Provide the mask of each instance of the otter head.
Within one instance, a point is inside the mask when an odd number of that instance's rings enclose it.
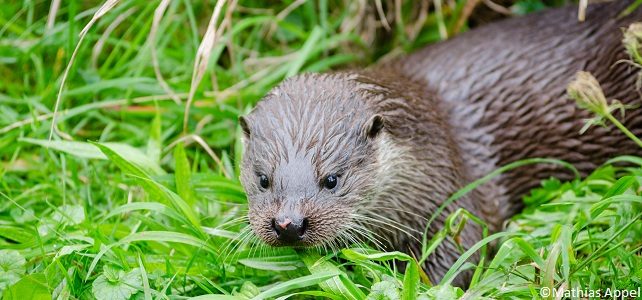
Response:
[[[375,178],[378,141],[385,130],[383,118],[368,106],[358,88],[359,83],[350,79],[357,75],[344,74],[306,74],[286,80],[263,98],[249,115],[239,118],[244,134],[245,153],[242,161],[241,180],[249,200],[249,221],[255,234],[268,244],[275,246],[319,246],[331,243],[356,226],[355,213],[361,204],[375,193],[377,187]]]

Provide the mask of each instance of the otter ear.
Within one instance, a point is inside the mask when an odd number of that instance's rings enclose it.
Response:
[[[379,135],[385,124],[383,117],[377,114],[372,117],[371,117],[366,126],[366,130],[365,131],[368,138],[373,139]]]
[[[239,125],[240,125],[244,135],[247,138],[249,138],[250,134],[250,128],[246,117],[244,116],[239,116],[238,121],[239,119]]]

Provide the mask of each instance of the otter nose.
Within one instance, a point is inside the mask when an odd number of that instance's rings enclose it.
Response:
[[[280,217],[272,219],[272,226],[274,230],[277,235],[277,239],[285,243],[293,243],[298,241],[302,239],[304,235],[308,225],[308,219],[306,218],[301,219],[297,220],[293,220],[288,217]]]

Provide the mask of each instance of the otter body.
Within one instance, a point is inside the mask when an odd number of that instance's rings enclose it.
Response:
[[[269,93],[248,116],[241,118],[246,152],[243,159],[241,178],[249,198],[249,219],[254,232],[266,243],[276,246],[335,246],[364,241],[388,250],[395,249],[421,256],[419,241],[429,218],[448,197],[468,183],[510,162],[533,157],[557,158],[572,163],[585,174],[615,155],[642,154],[638,147],[618,131],[594,127],[582,136],[583,119],[591,117],[566,97],[565,87],[579,70],[592,72],[601,83],[607,98],[633,105],[640,102],[635,86],[636,70],[628,65],[614,63],[627,57],[621,44],[622,28],[642,18],[641,8],[623,18],[616,17],[631,1],[589,5],[586,22],[576,22],[576,7],[561,8],[499,22],[476,29],[445,42],[429,46],[405,58],[359,71],[301,75],[288,79]],[[565,173],[551,165],[532,165],[508,173],[468,194],[446,208],[428,230],[430,236],[439,231],[448,215],[462,207],[485,220],[495,230],[520,208],[520,197],[544,178]],[[426,271],[434,282],[439,280],[461,254],[461,249],[453,240],[445,240],[427,260]],[[464,249],[481,239],[481,228],[468,224],[459,237]],[[630,110],[623,123],[637,134],[642,134],[642,110]]]

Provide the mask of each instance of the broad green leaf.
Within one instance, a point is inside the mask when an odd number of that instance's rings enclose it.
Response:
[[[0,272],[0,297],[2,297],[4,291],[15,284],[20,280],[22,276],[12,272]],[[12,297],[7,297],[7,295],[6,294],[4,299],[10,298]],[[18,298],[14,298],[12,299],[16,299]]]
[[[7,272],[15,273],[22,276],[25,272],[25,268],[26,260],[18,251],[14,250],[0,250],[0,272],[9,273]]]
[[[428,299],[443,300],[454,300],[459,299],[463,296],[463,292],[460,288],[456,287],[447,284],[441,285],[430,288],[425,295]],[[424,299],[421,296],[420,299]]]
[[[52,296],[51,293],[52,289],[50,288],[45,275],[41,273],[37,273],[35,274],[27,275],[21,279],[12,286],[4,291],[3,298],[5,300],[23,300],[27,299],[32,300],[50,300]],[[1,278],[0,282],[2,282]]]
[[[103,266],[103,273],[94,280],[92,284],[92,294],[98,299],[123,300],[129,299],[133,294],[137,292],[137,287],[142,286],[142,280],[139,269],[135,269],[127,273],[121,270],[117,270],[109,267],[110,266]]]
[[[239,296],[245,299],[250,299],[256,297],[260,292],[259,288],[256,285],[249,281],[247,281],[242,284],[241,289],[237,292],[233,293],[234,296]]]
[[[366,299],[369,300],[396,300],[401,299],[398,288],[393,281],[384,280],[376,283],[371,287],[370,293]],[[414,297],[410,299],[415,299]]]
[[[309,64],[309,65],[302,70],[306,73],[311,72],[323,72],[331,69],[335,66],[351,62],[357,61],[358,56],[354,54],[346,53],[348,54],[338,54],[331,57],[321,59]]]
[[[24,257],[16,250],[9,250],[5,249],[0,251],[0,296],[2,296],[2,292],[3,290],[19,281],[21,277],[25,274],[26,269],[25,268],[26,261]],[[13,299],[18,299],[16,298],[10,298]]]

